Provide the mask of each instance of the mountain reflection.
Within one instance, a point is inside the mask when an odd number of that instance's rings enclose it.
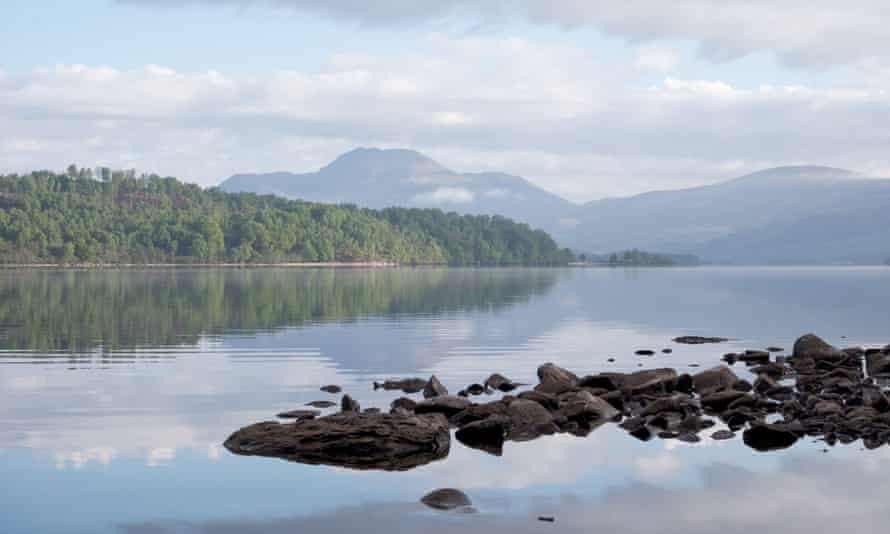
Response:
[[[560,271],[542,270],[364,269],[274,269],[252,270],[228,269],[176,269],[172,270],[32,271],[7,271],[0,274],[0,347],[10,350],[79,351],[101,348],[109,351],[140,346],[165,346],[197,343],[202,336],[232,333],[247,334],[319,322],[347,321],[366,316],[385,316],[389,317],[442,314],[450,311],[499,309],[527,300],[530,296],[549,292]]]

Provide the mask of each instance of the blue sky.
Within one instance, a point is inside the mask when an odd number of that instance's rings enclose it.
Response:
[[[135,167],[211,185],[236,172],[314,169],[354,146],[401,146],[417,149],[458,170],[501,170],[525,176],[542,187],[575,200],[708,183],[771,165],[809,163],[848,167],[873,175],[890,171],[883,130],[887,116],[888,40],[881,22],[890,9],[867,1],[776,5],[761,0],[723,5],[697,0],[682,0],[669,6],[650,0],[623,7],[608,2],[467,0],[361,2],[354,0],[83,0],[79,2],[8,0],[0,4],[4,30],[0,36],[0,171],[24,172],[36,168],[61,168],[69,162]]]

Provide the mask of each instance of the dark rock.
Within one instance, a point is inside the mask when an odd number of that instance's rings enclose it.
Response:
[[[310,406],[316,408],[329,408],[337,405],[337,403],[330,401],[312,401],[307,403],[306,402],[306,406]]]
[[[500,374],[494,373],[487,378],[484,386],[504,392],[508,392],[517,388],[518,384]]]
[[[562,393],[576,387],[579,379],[575,374],[551,363],[545,363],[537,368],[537,375],[539,379],[539,384],[535,386],[535,390],[547,393],[557,394]]]
[[[296,419],[300,420],[305,419],[311,419],[317,417],[322,413],[320,411],[316,410],[296,409],[298,410],[293,410],[284,412],[277,414],[277,417],[287,419]]]
[[[441,383],[434,374],[425,385],[423,389],[423,396],[427,399],[439,396],[444,396],[448,395],[448,390]]]
[[[674,390],[683,393],[687,394],[691,394],[694,390],[694,379],[688,373],[684,373],[677,377],[674,383]]]
[[[449,418],[463,411],[471,406],[471,402],[463,397],[444,395],[446,396],[439,396],[427,399],[416,404],[413,411],[417,414],[440,413]]]
[[[556,396],[538,391],[531,390],[529,391],[525,391],[519,394],[517,398],[530,400],[538,403],[550,411],[558,410],[559,404]]]
[[[362,413],[369,414],[376,414],[381,413],[381,409],[376,407],[371,407],[363,410]]]
[[[807,334],[797,339],[793,347],[793,356],[795,359],[800,358],[807,358],[816,361],[825,360],[834,361],[842,359],[843,355],[840,351],[817,336],[813,334]]]
[[[755,423],[748,429],[743,432],[743,440],[745,444],[754,449],[761,452],[785,449],[794,444],[798,439],[798,435],[792,431],[789,425],[779,423],[775,424],[759,423]]]
[[[701,441],[701,439],[698,435],[691,433],[685,433],[678,435],[676,439],[683,442],[690,443],[697,443]]]
[[[569,419],[582,419],[586,421],[594,421],[601,423],[616,418],[620,413],[610,404],[604,400],[585,391],[570,393],[560,397],[558,413]]]
[[[333,394],[337,394],[341,392],[342,388],[340,386],[334,385],[325,385],[327,386],[322,386],[320,389],[321,391]]]
[[[656,353],[652,350],[646,349],[636,350],[635,353],[636,355],[651,356],[655,354]]]
[[[770,362],[770,353],[766,351],[754,350],[747,350],[743,353],[738,355],[737,360],[749,364],[764,364]]]
[[[727,338],[717,337],[693,336],[681,336],[673,339],[674,342],[682,344],[695,344],[718,343],[725,342],[729,340]]]
[[[766,348],[766,351],[771,352],[783,352],[784,350],[784,348],[775,346],[771,346]]]
[[[725,390],[709,394],[701,398],[700,401],[703,407],[718,413],[726,410],[733,402],[738,400],[747,396],[745,393],[733,390]]]
[[[390,404],[391,411],[392,410],[402,409],[409,412],[413,412],[415,407],[417,403],[412,399],[405,397],[400,397],[393,400]]]
[[[613,377],[600,374],[601,375],[588,375],[580,378],[577,384],[580,387],[602,389],[608,391],[612,391],[618,389],[617,385],[613,379]]]
[[[465,391],[467,394],[477,396],[483,394],[485,391],[485,387],[480,384],[472,384],[467,387]]]
[[[678,375],[674,369],[664,368],[644,370],[628,374],[620,373],[601,373],[602,376],[606,376],[612,379],[618,387],[626,393],[632,394],[636,394],[656,392],[667,392],[672,391]]]
[[[866,365],[868,373],[872,376],[879,375],[886,375],[890,374],[890,354],[878,350],[878,352],[866,353]]]
[[[462,443],[467,446],[484,451],[497,456],[501,456],[503,451],[503,446],[506,434],[510,424],[510,420],[506,416],[498,415],[494,415],[486,419],[475,421],[464,426],[457,430],[455,437]]]
[[[733,384],[732,389],[743,392],[749,392],[753,390],[753,386],[748,380],[740,379]]]
[[[399,390],[405,393],[411,394],[419,392],[423,390],[427,383],[426,380],[419,378],[406,378],[408,379],[390,380],[385,381],[381,383],[374,382],[374,389],[383,389],[387,391]]]
[[[287,424],[264,422],[251,425],[236,431],[225,441],[224,446],[234,454],[276,457],[303,463],[332,465],[356,469],[406,470],[446,457],[449,451],[450,437],[447,421],[441,415],[405,416],[345,412],[314,419]]]
[[[724,430],[719,430],[711,434],[711,438],[715,440],[726,440],[735,438],[735,433],[729,430],[723,429]]]
[[[726,389],[732,389],[739,379],[732,370],[725,366],[717,366],[697,373],[692,376],[693,382],[695,387],[695,391],[701,395],[706,395],[710,393]]]
[[[552,516],[538,516],[538,521],[547,522],[555,522],[555,518]]]
[[[427,506],[435,509],[448,511],[462,509],[466,510],[472,507],[472,503],[468,496],[460,490],[449,488],[434,490],[421,498],[421,502]]]
[[[665,348],[660,351],[664,354],[670,354],[674,351],[670,348]]]
[[[507,406],[506,414],[510,421],[510,425],[507,438],[516,441],[527,441],[543,435],[554,433],[557,429],[552,414],[537,402],[518,398]]]
[[[360,404],[350,396],[347,394],[342,397],[341,402],[341,412],[361,412]]]

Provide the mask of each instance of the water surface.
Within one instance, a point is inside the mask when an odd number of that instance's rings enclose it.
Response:
[[[862,452],[860,443],[832,448],[808,440],[783,453],[756,453],[738,441],[688,444],[671,441],[638,442],[610,424],[583,439],[563,434],[526,443],[508,443],[500,458],[453,443],[447,459],[403,473],[364,472],[231,455],[220,444],[235,429],[313,400],[338,399],[317,390],[320,385],[336,383],[366,406],[386,407],[395,395],[371,390],[373,380],[435,374],[454,391],[495,371],[532,383],[537,365],[549,360],[581,373],[663,366],[694,371],[690,364],[715,365],[724,352],[777,345],[789,348],[797,336],[812,330],[840,345],[885,345],[890,339],[890,270],[878,268],[698,268],[690,269],[407,269],[389,270],[211,269],[96,271],[1,271],[0,281],[0,532],[452,532],[457,528],[492,532],[603,531],[641,532],[825,532],[841,529],[878,530],[890,519],[890,448]],[[425,492],[440,487],[459,487],[469,494],[480,513],[458,516],[431,512],[417,501]],[[686,334],[727,336],[733,341],[719,346],[676,346],[670,339]],[[635,356],[636,348],[673,348],[671,355]],[[536,522],[537,515],[556,516],[555,524]]]

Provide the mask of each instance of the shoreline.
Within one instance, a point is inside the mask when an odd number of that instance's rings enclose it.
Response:
[[[129,269],[152,268],[261,268],[283,267],[304,268],[395,268],[403,266],[396,262],[276,262],[274,263],[83,263],[65,264],[43,263],[13,264],[0,264],[0,270],[25,269],[64,269],[68,270],[85,269]]]

